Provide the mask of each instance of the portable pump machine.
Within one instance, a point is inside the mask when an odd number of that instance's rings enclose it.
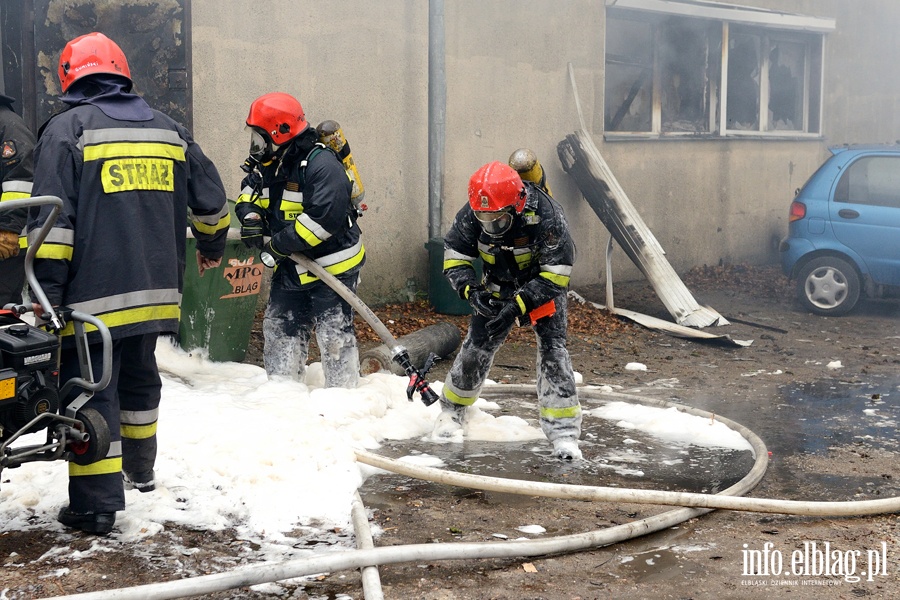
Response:
[[[112,343],[108,329],[103,322],[93,316],[64,308],[53,309],[33,273],[34,256],[55,222],[62,204],[59,198],[50,195],[4,202],[0,206],[0,211],[52,204],[52,213],[25,254],[25,273],[32,296],[44,309],[45,329],[33,326],[21,318],[32,307],[9,304],[0,309],[0,471],[34,461],[68,460],[81,465],[90,464],[106,456],[111,441],[108,425],[98,411],[83,406],[93,395],[107,386],[111,376]],[[60,334],[68,322],[73,326],[80,364],[80,376],[59,383]],[[95,380],[87,348],[85,324],[91,325],[99,332],[103,346],[103,363],[99,380]],[[64,407],[60,402],[76,387],[83,391]],[[34,442],[35,435],[45,430],[46,434],[42,442]]]

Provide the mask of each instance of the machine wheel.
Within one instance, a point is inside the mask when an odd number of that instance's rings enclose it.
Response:
[[[72,462],[82,466],[99,461],[107,455],[110,444],[110,432],[107,422],[97,410],[90,408],[85,408],[76,413],[76,418],[82,422],[89,439],[84,442],[77,441],[69,442],[68,448],[72,455]]]
[[[823,256],[812,260],[802,267],[797,277],[797,291],[800,302],[813,313],[825,316],[843,316],[855,307],[860,295],[860,280],[856,269],[847,261],[831,256]]]

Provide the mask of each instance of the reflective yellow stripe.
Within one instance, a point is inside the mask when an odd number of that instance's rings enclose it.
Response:
[[[159,305],[125,309],[95,316],[110,328],[150,321],[172,319],[178,320],[180,316],[180,307],[176,305]],[[74,323],[68,323],[62,332],[62,336],[74,335]],[[96,331],[96,327],[88,323],[84,323],[85,332]]]
[[[539,276],[544,278],[557,285],[564,288],[569,285],[570,277],[568,276],[560,275],[547,271],[540,271]]]
[[[282,199],[280,205],[285,220],[296,220],[303,212],[304,208],[301,202],[293,202]]]
[[[267,209],[269,205],[270,201],[268,197],[259,197],[253,198],[253,195],[249,194],[240,194],[236,200],[236,204],[245,203],[249,203]]]
[[[479,254],[483,261],[487,264],[495,264],[497,258],[493,255],[479,250]]]
[[[20,236],[19,241],[19,245],[20,249],[27,249],[28,245],[27,244],[27,237],[25,236]]]
[[[520,310],[520,314],[524,315],[527,311],[526,306],[523,300],[520,295],[517,294],[515,297],[516,302]]]
[[[296,220],[294,228],[297,234],[313,248],[323,242],[315,234],[298,220]]]
[[[516,254],[514,258],[520,270],[523,270],[529,267],[532,261],[532,252],[526,252],[528,253]]]
[[[149,425],[120,425],[121,436],[124,438],[133,439],[146,439],[154,436],[157,432],[157,422]]]
[[[455,260],[444,260],[443,265],[443,271],[451,268],[463,266],[472,267],[473,263],[470,261],[454,259]]]
[[[142,142],[116,142],[88,146],[84,147],[84,162],[104,159],[130,157],[150,157],[167,158],[178,161],[185,161],[184,147],[164,143]]]
[[[357,254],[349,258],[329,266],[325,269],[330,273],[336,275],[346,272],[360,264],[365,255],[365,251],[362,246]]]
[[[27,192],[9,191],[3,192],[0,196],[0,202],[13,200],[30,198],[31,194]]]
[[[359,252],[355,255],[349,258],[329,266],[325,267],[326,271],[333,275],[339,275],[348,271],[357,266],[363,259],[365,255],[365,250],[361,247]],[[300,282],[305,285],[319,280],[319,278],[306,272],[299,275]]]
[[[550,419],[554,419],[573,418],[578,417],[581,413],[580,405],[574,405],[576,406],[558,408],[542,407],[539,412],[541,418]]]
[[[38,248],[36,258],[43,259],[54,259],[71,260],[73,255],[73,247],[70,245],[45,243]]]
[[[69,462],[69,476],[81,476],[98,475],[118,473],[122,471],[122,456],[112,458],[108,458],[86,465],[79,465],[73,462]]]
[[[230,225],[230,214],[226,213],[218,221],[217,225],[209,225],[198,220],[194,219],[192,222],[197,231],[207,234],[213,234],[229,227]]]
[[[444,396],[453,403],[458,405],[467,406],[474,404],[478,396],[468,397],[461,396],[455,393],[446,386],[445,386],[443,390]]]

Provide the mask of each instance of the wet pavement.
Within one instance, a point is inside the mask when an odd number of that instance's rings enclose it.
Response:
[[[465,441],[461,443],[439,443],[426,439],[385,441],[377,452],[391,458],[425,455],[440,459],[444,470],[521,480],[584,485],[708,493],[717,493],[742,479],[753,465],[752,452],[663,440],[643,431],[621,427],[607,419],[585,415],[581,445],[585,461],[564,462],[553,459],[549,443],[542,439],[522,442]],[[811,384],[783,385],[769,407],[753,411],[764,424],[757,432],[751,425],[734,418],[763,438],[769,451],[771,476],[786,483],[781,487],[787,495],[802,488],[827,491],[832,498],[849,498],[867,486],[887,484],[884,474],[853,475],[812,470],[800,472],[782,459],[825,455],[831,448],[847,446],[866,452],[899,450],[895,431],[900,418],[900,380],[886,380],[863,383],[824,378]],[[366,505],[379,505],[379,496],[410,479],[393,475],[371,477],[360,491]],[[535,398],[498,397],[505,413],[527,418],[536,412]],[[586,410],[599,405],[593,402]]]
[[[609,419],[585,416],[582,429],[581,449],[586,460],[569,462],[552,458],[550,445],[545,439],[522,442],[499,442],[466,440],[461,443],[438,443],[425,439],[385,441],[377,453],[392,458],[423,454],[440,459],[444,463],[441,468],[459,472],[521,480],[584,485],[708,493],[717,493],[742,479],[754,464],[751,451],[707,447],[660,439],[639,430],[621,427]],[[407,478],[372,476],[360,490],[366,506],[379,503],[378,496],[388,490],[394,490]],[[504,397],[502,403],[507,412],[524,418],[536,412],[533,398],[519,400]]]

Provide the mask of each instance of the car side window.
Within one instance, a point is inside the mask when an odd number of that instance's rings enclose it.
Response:
[[[852,163],[845,171],[838,182],[834,196],[834,201],[852,204],[860,204],[900,208],[900,157],[880,156],[861,157]]]

